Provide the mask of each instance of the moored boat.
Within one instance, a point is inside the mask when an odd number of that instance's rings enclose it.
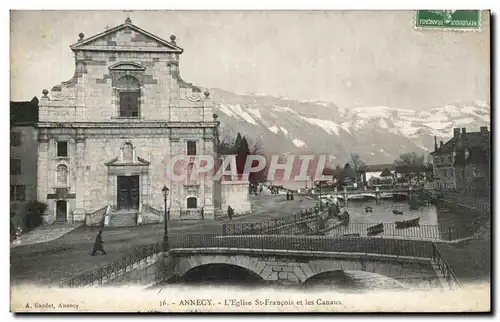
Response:
[[[384,228],[383,223],[382,223],[375,225],[368,228],[367,229],[367,235],[370,236],[377,235],[384,232]]]
[[[403,215],[403,212],[402,211],[394,210],[391,212],[395,215]]]
[[[413,227],[418,227],[419,225],[419,221],[420,217],[418,217],[413,219],[405,221],[399,221],[395,222],[396,226],[396,229],[403,229]]]
[[[360,237],[360,234],[358,233],[350,233],[346,234],[344,234],[340,237]]]

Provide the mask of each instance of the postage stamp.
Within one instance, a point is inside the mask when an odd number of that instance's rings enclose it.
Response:
[[[441,29],[464,30],[477,30],[481,28],[481,15],[480,10],[416,10],[415,27],[421,29]]]
[[[416,32],[412,23],[415,10],[401,11],[54,11],[11,11],[10,194],[10,214],[10,311],[17,312],[463,312],[490,311],[491,181],[489,33]],[[477,11],[418,11],[419,27],[476,28],[480,25]],[[482,29],[489,31],[489,21],[483,11]]]

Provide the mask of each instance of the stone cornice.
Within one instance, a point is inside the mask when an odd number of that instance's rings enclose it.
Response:
[[[130,128],[212,128],[216,126],[216,122],[172,122],[150,121],[130,121],[128,122],[66,122],[68,123],[60,122],[38,122],[36,127],[41,128],[61,129],[66,128],[70,129],[81,128],[121,128],[125,129]]]

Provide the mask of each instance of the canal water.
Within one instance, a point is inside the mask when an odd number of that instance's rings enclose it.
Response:
[[[470,237],[484,224],[484,218],[472,213],[455,209],[453,210],[447,208],[433,206],[435,205],[421,206],[415,210],[410,209],[408,201],[381,200],[378,204],[374,199],[350,201],[345,209],[350,214],[350,221],[348,227],[340,227],[331,231],[329,235],[358,234],[362,236],[367,234],[367,228],[382,223],[384,226],[384,231],[378,236],[386,236],[448,240],[452,240]],[[419,226],[402,229],[396,228],[396,222],[401,221],[408,221],[419,217]],[[368,206],[372,207],[372,212],[366,212],[364,208]],[[401,215],[393,215],[393,209],[403,213]]]

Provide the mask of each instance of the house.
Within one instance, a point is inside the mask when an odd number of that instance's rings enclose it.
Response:
[[[453,137],[444,144],[440,141],[440,147],[435,141],[435,151],[431,153],[433,160],[433,171],[437,189],[452,190],[465,194],[480,195],[489,194],[490,186],[490,133],[487,127],[481,127],[479,132],[467,132],[465,128],[454,128]]]
[[[358,168],[358,175],[362,184],[362,185],[366,185],[381,184],[381,180],[387,183],[390,179],[391,181],[394,170],[394,166],[391,164],[377,164],[375,165],[363,165]]]
[[[455,190],[456,188],[455,167],[454,169],[455,146],[458,136],[460,136],[460,129],[455,127],[454,132],[454,137],[445,143],[441,140],[438,148],[437,142],[435,136],[435,147],[434,151],[429,154],[432,156],[433,162],[433,173],[435,185],[435,189],[451,190]]]
[[[213,113],[214,104],[209,92],[183,80],[179,72],[180,56],[183,52],[173,34],[168,41],[139,28],[128,17],[123,24],[87,38],[81,32],[77,42],[70,46],[75,58],[75,70],[72,78],[44,91],[39,104],[37,190],[38,199],[48,204],[47,221],[74,222],[103,221],[103,216],[111,220],[104,225],[133,220],[138,224],[145,218],[161,219],[165,208],[162,187],[167,186],[166,203],[171,219],[215,219],[215,213],[235,193],[248,193],[248,182],[216,183],[209,174],[190,180],[189,175],[197,155],[216,155],[218,121]],[[188,174],[185,179],[176,182],[167,176],[167,166],[174,155],[188,156],[188,160],[183,168]],[[249,210],[249,202],[245,200],[239,205],[230,204],[237,213]]]
[[[37,198],[37,137],[36,124],[38,120],[38,100],[35,96],[31,101],[14,102],[10,102],[10,206],[11,216],[14,221],[20,221],[22,216],[25,211],[25,207],[29,201],[35,201]]]
[[[476,196],[489,196],[491,185],[490,172],[491,166],[490,143],[490,133],[487,127],[481,127],[479,132],[467,132],[462,129],[462,134],[457,138],[455,160],[456,188],[457,192],[465,195]]]
[[[400,165],[395,167],[395,177],[397,182],[407,183],[411,183],[424,182],[432,179],[433,175],[433,170],[432,166],[429,166],[424,164],[416,165]]]

